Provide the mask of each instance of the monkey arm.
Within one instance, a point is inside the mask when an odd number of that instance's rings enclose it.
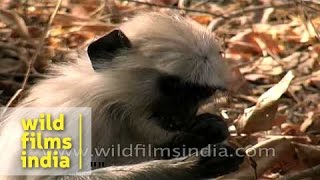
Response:
[[[227,145],[220,144],[209,149],[202,149],[200,153],[205,156],[196,156],[195,154],[187,157],[177,158],[172,159],[168,160],[156,160],[133,165],[121,166],[116,166],[103,168],[92,171],[90,175],[84,176],[69,176],[59,177],[56,179],[63,180],[82,180],[86,179],[101,180],[194,180],[206,178],[212,178],[237,170],[239,165],[243,162],[243,157],[236,154],[234,149]],[[231,155],[227,157],[226,156],[220,157],[213,154],[214,151],[223,151]]]
[[[191,158],[176,158],[178,159],[164,160],[156,160],[138,164],[134,165],[124,166],[109,167],[101,169],[98,169],[92,172],[93,173],[92,177],[99,179],[107,179],[118,180],[116,179],[123,180],[165,180],[169,179],[175,180],[184,179],[188,180],[189,179],[195,179],[192,175],[192,168],[195,164],[197,160],[191,160]]]

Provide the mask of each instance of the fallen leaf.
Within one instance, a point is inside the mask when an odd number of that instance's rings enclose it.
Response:
[[[261,142],[246,150],[248,156],[253,158],[257,164],[257,172],[258,178],[266,171],[271,168],[276,164],[281,162],[285,162],[287,164],[295,162],[295,153],[294,149],[291,144],[290,141],[285,138],[278,137],[276,138],[272,138],[268,140]],[[240,180],[255,180],[255,176],[254,171],[251,166],[251,165],[247,163],[243,163],[238,171],[229,174],[216,179],[223,180],[235,179]],[[292,164],[296,166],[296,163]]]
[[[280,44],[279,46],[279,41],[273,38],[273,36],[265,32],[259,31],[260,32],[252,31],[252,29],[246,29],[246,30],[240,33],[229,39],[228,43],[228,47],[226,51],[226,57],[230,58],[234,58],[241,59],[248,58],[248,53],[252,56],[261,55],[267,56],[269,54],[273,56],[277,56],[281,54],[284,50],[284,49]]]
[[[296,150],[297,155],[299,159],[302,163],[308,167],[312,167],[317,165],[320,164],[320,148],[319,146],[304,144],[299,143],[295,142],[292,142]]]
[[[277,111],[278,105],[278,101],[282,94],[285,93],[294,77],[293,72],[289,71],[280,82],[271,88],[266,92],[259,97],[256,105],[252,107],[245,109],[244,114],[236,121],[236,125],[238,132],[243,133],[247,133],[247,134],[255,132],[267,130],[271,129]]]
[[[316,112],[309,112],[307,117],[301,125],[300,128],[301,131],[304,132],[315,134],[320,134],[320,112],[314,113]]]
[[[199,23],[204,25],[208,25],[212,20],[213,19],[212,16],[206,15],[198,15],[196,16],[190,16],[191,18],[192,19]]]
[[[277,101],[287,90],[290,84],[294,77],[293,73],[294,72],[290,71],[280,80],[281,81],[271,88],[266,92],[259,97],[258,101],[257,106],[262,106],[270,104]]]

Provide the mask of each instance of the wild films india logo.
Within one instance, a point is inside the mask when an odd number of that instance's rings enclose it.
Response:
[[[8,143],[15,143],[18,149],[5,149],[4,151],[8,160],[12,160],[15,162],[11,164],[15,167],[7,167],[9,163],[1,162],[0,169],[0,175],[75,175],[84,172],[89,172],[91,169],[91,108],[13,108],[7,110],[3,117],[4,125],[4,129],[2,133],[11,133],[10,140]],[[16,129],[6,129],[5,123],[9,123]],[[13,147],[9,145],[6,147]]]

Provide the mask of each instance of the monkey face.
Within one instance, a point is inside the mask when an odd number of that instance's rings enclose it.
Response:
[[[90,58],[95,69],[105,68],[107,64],[113,64],[109,67],[127,67],[131,66],[156,69],[161,72],[177,76],[187,82],[219,88],[223,89],[227,88],[231,78],[231,73],[229,68],[224,61],[220,53],[220,49],[218,44],[210,31],[190,20],[174,14],[170,14],[148,13],[150,14],[140,15],[125,23],[117,30],[111,32],[89,45],[88,52]],[[116,57],[121,56],[121,58]]]
[[[106,71],[110,69],[114,69],[121,70],[124,74],[128,72],[138,72],[130,70],[137,69],[144,72],[148,69],[156,72],[157,76],[153,76],[145,77],[131,78],[131,81],[141,81],[145,79],[140,85],[152,82],[153,92],[143,89],[140,90],[144,94],[140,94],[139,97],[150,97],[148,102],[141,102],[142,105],[148,104],[149,118],[154,119],[163,127],[168,130],[178,130],[183,128],[183,124],[185,124],[195,117],[201,103],[214,95],[217,90],[223,91],[227,90],[231,72],[220,54],[219,46],[211,33],[203,27],[190,20],[174,14],[168,14],[151,13],[138,16],[123,24],[120,29],[114,30],[90,44],[88,48],[88,54],[92,63],[93,67],[96,71]],[[133,77],[137,75],[137,73],[129,75]],[[138,94],[138,90],[133,93],[126,94]],[[133,87],[128,87],[128,89],[133,89]]]

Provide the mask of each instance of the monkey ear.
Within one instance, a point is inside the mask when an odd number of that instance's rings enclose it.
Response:
[[[89,45],[87,50],[88,54],[89,57],[92,63],[92,65],[95,70],[101,68],[101,66],[99,66],[103,64],[107,61],[111,61],[114,57],[116,54],[116,52],[122,49],[131,47],[131,42],[121,30],[113,30],[113,31],[93,42]]]

